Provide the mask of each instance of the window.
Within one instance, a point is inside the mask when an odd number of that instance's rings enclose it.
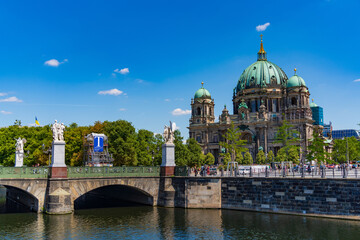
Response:
[[[197,114],[198,116],[201,115],[201,110],[199,106],[197,109]]]
[[[197,136],[196,139],[197,142],[200,143],[201,143],[201,136]]]
[[[213,143],[218,143],[218,135],[215,135],[213,141],[215,142]]]
[[[252,100],[251,103],[251,112],[256,112],[256,104],[255,100]]]
[[[291,105],[297,105],[297,100],[294,96],[291,100]]]

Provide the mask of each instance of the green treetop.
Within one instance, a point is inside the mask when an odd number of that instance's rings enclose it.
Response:
[[[231,122],[230,128],[227,129],[227,131],[223,137],[225,141],[220,142],[220,146],[226,149],[227,153],[230,153],[230,157],[231,161],[235,161],[236,155],[236,154],[245,152],[249,151],[247,150],[249,149],[242,147],[247,144],[247,140],[242,140],[241,137],[242,133],[235,127],[233,122]],[[221,154],[224,156],[227,154]]]

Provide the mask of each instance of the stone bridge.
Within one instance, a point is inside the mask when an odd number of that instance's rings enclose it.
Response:
[[[124,167],[98,168],[82,167],[72,168],[68,167],[68,178],[54,178],[48,177],[49,172],[48,168],[0,168],[0,184],[7,188],[7,198],[27,206],[33,211],[60,214],[72,212],[75,208],[76,202],[84,200],[89,193],[106,195],[106,191],[101,192],[101,190],[108,189],[108,194],[119,200],[124,200],[153,206],[160,205],[164,205],[163,196],[167,192],[167,188],[173,189],[170,185],[166,186],[167,181],[165,177],[160,177],[160,167]]]
[[[149,170],[140,168],[98,169],[100,168],[77,169],[75,173],[69,168],[67,178],[52,178],[44,177],[46,171],[30,178],[15,178],[13,174],[5,178],[2,174],[4,169],[0,168],[0,184],[8,189],[8,198],[24,204],[34,211],[52,214],[61,214],[70,213],[76,209],[79,201],[86,201],[89,194],[114,197],[119,200],[131,201],[148,205],[159,206],[189,208],[205,208],[228,209],[316,216],[353,219],[360,220],[360,179],[323,179],[319,178],[305,179],[261,177],[194,177],[180,176],[179,171],[173,176],[160,176],[156,169]]]

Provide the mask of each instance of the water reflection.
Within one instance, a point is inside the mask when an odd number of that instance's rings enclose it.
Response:
[[[115,208],[80,210],[73,214],[56,216],[32,213],[0,214],[0,236],[10,239],[327,239],[359,239],[360,233],[360,222],[281,215],[225,210],[176,209],[172,208],[163,208],[143,206]]]

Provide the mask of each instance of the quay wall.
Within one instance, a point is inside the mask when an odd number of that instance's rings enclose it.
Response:
[[[191,177],[179,179],[175,177],[173,183],[175,191],[175,206],[189,208],[216,208],[266,212],[327,217],[346,218],[350,218],[360,220],[360,180],[350,179],[314,179],[272,178],[251,178],[231,177],[215,178],[211,177],[205,178],[199,178]]]

